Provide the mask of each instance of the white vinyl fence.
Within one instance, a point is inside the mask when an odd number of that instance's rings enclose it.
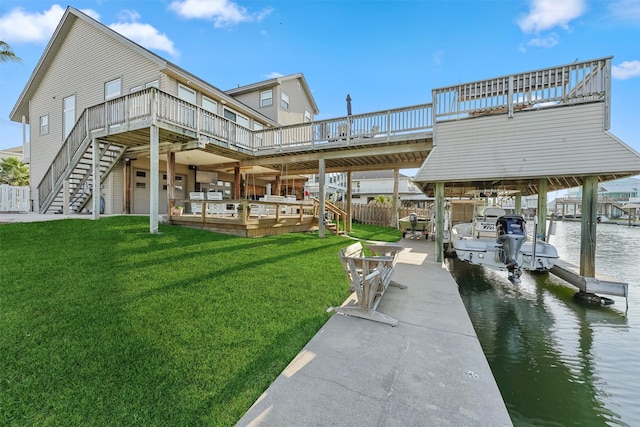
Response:
[[[6,184],[0,184],[0,212],[30,212],[30,186],[10,186]]]

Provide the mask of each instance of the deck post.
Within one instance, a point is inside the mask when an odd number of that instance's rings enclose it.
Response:
[[[519,192],[515,194],[515,199],[514,214],[519,215],[523,214],[522,213],[522,194],[523,193]]]
[[[588,277],[595,277],[595,263],[596,241],[597,217],[597,190],[598,186],[597,177],[593,176],[588,176],[583,179],[582,211],[581,226],[580,266],[580,275]]]
[[[435,208],[436,242],[436,251],[435,262],[444,262],[443,238],[444,230],[444,182],[437,182],[435,188]],[[450,240],[450,245],[454,244]]]
[[[68,178],[63,181],[63,214],[67,216],[70,212],[70,182]]]
[[[158,234],[159,212],[159,131],[158,127],[155,123],[150,126],[150,210],[150,234]]]
[[[547,225],[547,201],[548,183],[546,178],[541,178],[539,181],[538,190],[537,218],[538,216],[537,234],[541,240],[545,240]],[[538,238],[535,235],[534,238]]]
[[[175,204],[175,165],[175,152],[169,151],[167,154],[167,213],[170,218],[173,208]]]
[[[347,232],[352,232],[352,204],[351,206],[352,200],[352,175],[351,171],[347,171],[347,188],[345,202],[345,209],[347,213],[347,220],[345,226]]]
[[[391,227],[398,228],[398,217],[399,185],[399,168],[395,168],[394,171],[393,192],[392,209]]]
[[[237,166],[234,166],[234,179],[233,198],[238,201],[241,197],[241,170],[239,165],[235,165]]]
[[[100,211],[100,187],[101,183],[100,170],[100,149],[98,139],[93,137],[92,142],[92,177],[93,181],[92,202],[92,219],[99,219]]]
[[[319,158],[319,201],[318,228],[318,238],[325,238],[325,204],[325,162],[324,158]]]

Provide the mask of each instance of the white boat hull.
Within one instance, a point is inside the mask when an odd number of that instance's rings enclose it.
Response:
[[[500,251],[502,247],[501,243],[497,242],[496,238],[480,238],[461,235],[460,230],[460,226],[455,226],[453,232],[454,236],[453,243],[458,259],[477,265],[482,265],[499,270],[508,270],[507,266],[500,260]],[[533,242],[527,242],[523,243],[516,260],[518,265],[526,270],[545,272],[551,269],[559,257],[555,247],[545,242],[538,240],[535,247],[535,259],[533,253]],[[468,224],[461,224],[462,227]]]

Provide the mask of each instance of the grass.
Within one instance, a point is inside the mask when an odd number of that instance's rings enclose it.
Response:
[[[336,253],[350,242],[332,235],[320,240],[315,234],[291,234],[254,239],[245,239],[199,230],[161,225],[159,235],[148,233],[148,217],[115,217],[98,220],[59,220],[50,222],[0,225],[0,425],[233,425],[328,319],[327,307],[341,304],[348,295],[348,285]],[[356,225],[354,234],[370,240],[400,239],[399,230]]]

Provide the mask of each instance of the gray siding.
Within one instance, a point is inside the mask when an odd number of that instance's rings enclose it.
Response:
[[[237,100],[259,112],[274,121],[278,123],[278,105],[279,95],[277,86],[270,88],[272,91],[273,102],[271,106],[261,107],[259,106],[260,98],[260,93],[266,90],[269,90],[269,88],[263,88],[254,92],[244,93],[240,95],[234,95],[233,97]]]
[[[122,93],[127,94],[131,88],[160,78],[161,74],[159,68],[155,63],[82,20],[76,18],[69,33],[60,48],[34,94],[30,104],[32,161],[31,165],[32,187],[34,191],[52,160],[62,144],[62,98],[76,94],[76,120],[84,109],[104,101],[104,83],[117,78],[122,78]],[[39,136],[39,116],[49,114],[49,135]]]
[[[414,179],[417,182],[453,181],[465,181],[477,179],[586,175],[611,172],[640,171],[640,163],[637,153],[608,132],[604,131],[604,103],[594,103],[577,106],[557,107],[516,113],[511,119],[504,115],[500,115],[439,123],[436,127],[436,145]]]
[[[278,123],[282,125],[290,125],[304,122],[304,110],[307,109],[312,115],[313,120],[313,109],[305,92],[301,87],[302,83],[299,79],[284,80],[280,86],[280,90],[287,94],[290,99],[290,107],[288,111],[283,109],[280,105],[281,97],[278,93],[278,97],[275,101],[280,111],[278,119]]]

